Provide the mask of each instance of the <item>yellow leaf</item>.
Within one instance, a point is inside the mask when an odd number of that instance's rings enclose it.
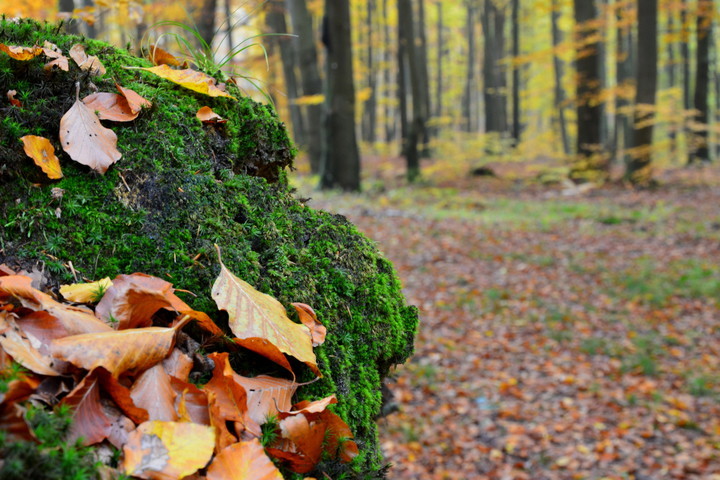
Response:
[[[127,443],[123,446],[124,456],[124,468],[126,474],[143,479],[180,479],[192,474],[206,465],[212,456],[215,443],[215,434],[213,428],[192,423],[180,422],[149,421],[141,424],[137,429],[129,434]]]
[[[17,60],[26,61],[31,59],[37,56],[44,51],[40,46],[27,47],[15,46],[11,46],[0,43],[0,50],[4,52],[12,58]]]
[[[201,72],[190,69],[175,70],[166,65],[160,65],[155,67],[141,68],[138,69],[144,70],[191,90],[213,97],[225,97],[234,98],[231,95],[217,87],[215,79]]]
[[[258,439],[254,437],[252,440],[241,442],[228,446],[219,453],[208,468],[207,475],[208,480],[240,480],[251,479],[274,480],[282,480],[283,476],[268,457]]]
[[[288,354],[305,363],[316,375],[321,375],[316,363],[316,358],[312,348],[312,341],[310,330],[304,325],[298,324],[289,319],[283,305],[274,298],[257,290],[231,273],[220,260],[221,271],[212,288],[212,296],[219,308],[228,312],[230,329],[237,338],[237,343],[268,358],[291,371],[291,366],[283,354]]]
[[[60,292],[65,299],[71,302],[80,303],[91,303],[99,301],[98,297],[112,285],[112,281],[107,276],[106,278],[90,283],[82,283],[66,285],[62,285],[60,288]]]
[[[25,152],[29,157],[33,159],[34,163],[41,168],[46,175],[51,179],[59,179],[63,177],[60,165],[53,146],[47,138],[33,135],[27,135],[20,138],[23,143]]]
[[[325,100],[325,96],[322,94],[318,94],[314,95],[308,95],[296,98],[291,101],[291,103],[296,105],[303,106],[308,106],[322,104]]]

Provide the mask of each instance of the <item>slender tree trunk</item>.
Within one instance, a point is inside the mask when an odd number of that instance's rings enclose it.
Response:
[[[522,128],[520,114],[520,68],[516,65],[513,66],[512,95],[512,136],[516,145],[520,143],[521,131]],[[512,30],[512,56],[517,59],[520,54],[520,21],[519,17],[520,5],[520,0],[512,0],[511,26]]]
[[[321,169],[320,187],[324,189],[339,188],[348,191],[360,191],[360,161],[355,130],[355,93],[353,79],[350,9],[349,0],[325,0],[324,36],[327,54],[326,59],[327,82],[324,126],[326,130]]]
[[[607,178],[608,170],[608,163],[602,151],[601,136],[602,123],[601,118],[602,112],[598,101],[600,93],[600,59],[598,53],[597,27],[593,21],[597,20],[597,11],[594,0],[574,0],[574,7],[577,33],[576,40],[577,49],[576,58],[576,68],[577,72],[576,89],[577,115],[577,159],[570,172],[570,177],[575,181],[603,181]]]
[[[505,14],[501,7],[497,7],[494,0],[485,0],[484,13],[482,17],[484,38],[484,65],[483,69],[485,112],[485,131],[502,133],[507,132],[507,97],[506,93],[507,83],[505,72],[505,68],[502,63],[505,56],[505,39],[504,34]]]
[[[75,8],[75,4],[74,0],[58,0],[58,12],[67,13],[72,14]],[[73,19],[68,19],[65,23],[65,29],[68,33],[73,34],[78,34],[78,28],[77,21]]]
[[[209,54],[211,55],[216,27],[216,16],[217,0],[203,0],[203,2],[197,13],[196,23],[198,32],[208,46],[210,50]]]
[[[415,48],[416,52],[419,71],[419,86],[421,94],[421,100],[423,103],[423,110],[426,114],[425,122],[432,111],[431,100],[429,77],[426,28],[425,15],[425,0],[417,0],[417,21],[415,25],[416,35],[418,40]],[[429,143],[431,133],[429,128],[424,128],[422,135],[422,147],[421,156],[426,158],[430,156]]]
[[[681,0],[681,23],[682,39],[680,45],[680,55],[682,60],[683,78],[683,108],[687,111],[692,108],[691,99],[691,79],[690,56],[689,46],[690,44],[690,27],[688,18],[689,14],[688,9],[689,9],[688,0]]]
[[[386,96],[389,97],[391,93],[391,86],[394,85],[392,78],[392,71],[395,67],[392,64],[392,53],[390,46],[392,42],[388,17],[389,12],[388,7],[388,0],[382,0],[383,33],[385,49],[383,58],[385,66],[383,73],[383,79],[386,91]],[[396,139],[397,131],[396,124],[397,108],[394,112],[389,102],[385,102],[384,110],[385,124],[385,140],[389,143]],[[400,79],[395,84],[401,85]]]
[[[472,4],[468,3],[466,7],[467,8],[466,23],[466,33],[468,45],[466,78],[462,109],[463,114],[465,131],[472,132],[475,130],[475,124],[474,93],[476,91],[475,70],[476,66],[475,37],[475,8]]]
[[[293,32],[298,36],[296,43],[297,50],[296,54],[302,86],[302,95],[307,96],[321,95],[323,91],[323,86],[319,71],[318,60],[312,16],[308,10],[306,0],[286,0],[286,5],[290,14]],[[322,132],[323,104],[304,106],[306,114],[306,143],[312,173],[319,173],[323,146]]]
[[[674,41],[667,41],[667,56],[668,60],[666,69],[667,73],[668,89],[672,89],[676,86],[675,43]],[[675,122],[671,121],[669,131],[668,133],[671,146],[671,155],[674,157],[677,151],[677,135]],[[667,11],[667,32],[669,36],[674,37],[675,31],[675,14],[671,11]]]
[[[443,58],[445,54],[444,49],[444,42],[443,31],[444,27],[443,20],[443,5],[440,1],[436,3],[437,9],[437,27],[438,41],[437,45],[436,74],[437,75],[436,82],[435,117],[439,119],[443,114],[442,94],[443,90]]]
[[[554,93],[556,106],[558,114],[558,120],[563,151],[566,156],[571,154],[569,138],[567,131],[567,125],[565,117],[565,90],[562,83],[563,71],[561,59],[556,53],[553,56],[553,63],[555,78],[555,89]],[[556,48],[562,42],[561,34],[558,23],[561,14],[558,0],[552,0],[551,19],[552,39],[553,47]]]
[[[708,100],[709,88],[710,45],[712,38],[712,28],[713,4],[712,0],[700,0],[696,32],[697,37],[696,58],[696,79],[694,95],[694,107],[697,112],[696,121],[701,125],[701,129],[696,133],[687,163],[710,162],[708,143],[709,111]]]
[[[232,18],[233,18],[232,0],[224,0],[224,10],[226,21],[226,35],[228,46],[228,52],[231,52],[235,46],[233,36],[233,30],[234,26]]]
[[[635,186],[649,186],[652,182],[651,162],[652,158],[652,141],[655,101],[657,85],[657,30],[658,0],[638,0],[638,51],[644,52],[638,58],[635,125],[634,132],[633,152],[627,165],[626,176]]]
[[[363,139],[368,142],[374,142],[376,138],[375,132],[376,128],[376,77],[377,73],[375,68],[374,55],[373,16],[376,8],[374,0],[367,0],[367,12],[366,26],[368,34],[367,39],[367,85],[370,90],[370,94],[364,105],[362,127]]]
[[[616,84],[621,87],[616,103],[616,114],[612,156],[616,161],[625,155],[620,153],[627,150],[632,143],[632,125],[628,111],[631,106],[631,102],[623,91],[629,88],[634,84],[633,63],[633,42],[632,27],[628,18],[628,8],[624,6],[618,6],[616,11],[617,33],[616,58]]]
[[[298,93],[299,91],[297,79],[294,67],[295,63],[293,41],[295,38],[283,35],[269,37],[270,41],[268,43],[279,49],[280,56],[285,84],[285,90],[288,100],[291,120],[295,141],[301,148],[305,148],[307,144],[305,140],[305,123],[300,108],[294,101],[299,97]],[[266,15],[266,23],[272,33],[278,33],[283,34],[287,33],[287,27],[284,4],[282,0],[268,0],[268,11]]]

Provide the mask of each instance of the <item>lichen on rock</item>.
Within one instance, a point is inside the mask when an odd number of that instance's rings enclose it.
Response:
[[[411,353],[417,321],[416,309],[406,305],[393,266],[379,254],[376,246],[343,217],[309,208],[294,197],[285,176],[295,153],[284,126],[271,107],[253,102],[232,86],[227,87],[238,99],[206,97],[129,66],[150,66],[146,61],[97,41],[62,34],[57,26],[23,20],[17,23],[0,18],[0,43],[29,46],[49,40],[66,53],[74,43],[84,43],[89,54],[98,56],[108,70],[102,77],[90,77],[72,64],[69,72],[45,72],[41,58],[21,62],[0,54],[0,264],[45,270],[52,286],[73,280],[73,271],[89,280],[135,272],[155,275],[197,295],[183,298],[195,309],[205,311],[222,323],[222,316],[210,298],[210,288],[219,270],[213,245],[222,247],[224,264],[238,276],[289,307],[292,301],[312,305],[329,332],[326,343],[316,351],[323,378],[303,390],[302,397],[315,399],[335,392],[341,400],[334,410],[349,423],[362,453],[351,466],[351,474],[371,477],[383,467],[374,420],[381,408],[381,381],[392,365],[404,362]],[[58,121],[75,101],[75,81],[81,81],[81,97],[90,94],[94,86],[101,91],[115,91],[115,81],[154,103],[130,123],[106,123],[117,135],[122,158],[102,176],[68,159],[58,144]],[[44,136],[52,141],[61,159],[64,179],[50,182],[24,153],[20,137],[30,134]],[[194,117],[199,108],[208,105],[229,122],[223,126],[205,126]],[[233,363],[241,371],[255,374],[251,355],[236,354]],[[23,104],[20,109],[4,101],[7,90],[16,90]],[[301,382],[313,376],[299,367]]]

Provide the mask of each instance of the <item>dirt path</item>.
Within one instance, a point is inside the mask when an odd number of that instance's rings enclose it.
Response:
[[[538,192],[522,195],[502,191],[480,197],[475,190],[454,189],[449,195],[420,189],[404,193],[408,200],[394,201],[392,196],[315,198],[310,205],[344,213],[375,241],[398,268],[409,302],[420,307],[421,323],[414,359],[398,370],[391,384],[401,411],[381,421],[383,449],[394,466],[390,479],[699,478],[720,480],[720,268],[720,193],[717,188],[668,190],[641,194],[616,188],[591,193],[589,197],[566,199]]]

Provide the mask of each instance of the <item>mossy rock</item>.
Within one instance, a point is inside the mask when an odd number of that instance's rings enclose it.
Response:
[[[129,66],[151,66],[144,60],[98,41],[66,35],[55,25],[42,25],[29,21],[12,22],[3,18],[0,22],[0,44],[29,46],[49,40],[67,53],[74,43],[82,43],[90,55],[97,55],[108,70],[102,77],[90,77],[71,61],[70,71],[44,71],[45,57],[19,62],[0,52],[0,264],[46,270],[52,286],[73,281],[73,270],[89,280],[135,272],[156,275],[198,296],[184,295],[186,302],[223,322],[209,294],[219,270],[213,244],[221,246],[224,262],[233,273],[288,306],[294,301],[312,305],[329,332],[326,343],[315,350],[323,378],[299,390],[301,398],[315,399],[335,393],[340,401],[334,410],[349,423],[362,452],[349,468],[350,475],[374,477],[382,467],[375,421],[381,406],[381,382],[391,366],[405,361],[412,351],[418,313],[406,304],[392,265],[378,253],[377,247],[343,217],[311,209],[294,197],[285,175],[295,152],[286,130],[272,108],[245,97],[232,84],[227,87],[236,99],[205,97],[141,70],[123,68]],[[81,98],[96,89],[114,93],[116,82],[135,91],[154,104],[131,123],[104,122],[118,135],[118,147],[123,157],[102,176],[73,161],[59,147],[58,132],[60,119],[75,101],[75,82],[81,82]],[[64,178],[51,183],[24,153],[19,137],[30,134],[50,138],[61,160]],[[205,104],[229,121],[223,127],[204,126],[194,115]],[[4,99],[6,91],[15,89],[23,107],[13,107]],[[250,356],[233,359],[239,370],[251,370]],[[299,381],[313,378],[301,365]]]

